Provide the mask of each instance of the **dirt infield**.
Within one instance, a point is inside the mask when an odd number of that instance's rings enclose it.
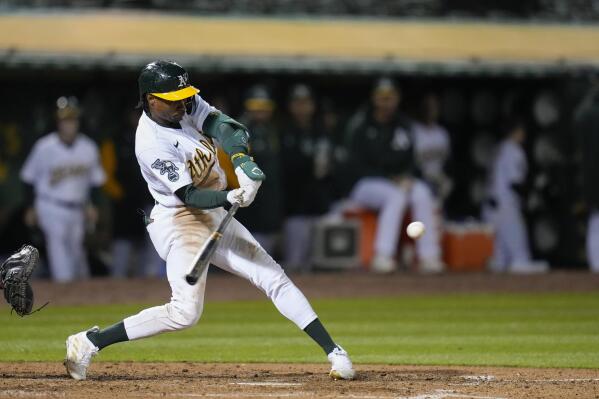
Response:
[[[558,398],[599,398],[599,373],[594,370],[456,367],[358,365],[355,381],[331,381],[327,375],[327,365],[237,364],[157,363],[98,363],[92,364],[88,381],[76,381],[67,379],[62,365],[55,363],[1,363],[0,398],[50,397],[65,398],[190,398],[195,397],[218,398],[340,398],[365,399],[384,398],[441,399]]]
[[[188,398],[192,397],[221,398],[348,398],[359,399],[390,398],[435,399],[456,398],[471,399],[562,398],[599,399],[599,370],[468,367],[357,365],[358,378],[353,381],[331,381],[327,374],[329,364],[233,364],[96,362],[91,366],[88,381],[77,382],[67,378],[61,363],[0,363],[0,398],[112,398]],[[561,272],[540,276],[522,276],[475,274],[454,274],[439,276],[420,276],[408,274],[380,276],[357,273],[302,275],[292,278],[309,298],[395,296],[424,293],[596,291],[599,287],[599,276],[581,272]],[[171,294],[166,280],[105,280],[100,279],[62,285],[41,281],[34,282],[37,304],[50,300],[51,306],[112,303],[164,303]],[[242,279],[220,273],[213,273],[209,276],[206,296],[208,301],[264,299],[264,295]]]

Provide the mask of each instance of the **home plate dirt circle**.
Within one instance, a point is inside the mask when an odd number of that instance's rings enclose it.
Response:
[[[86,382],[68,379],[61,363],[18,363],[0,363],[0,398],[71,398],[88,397],[113,399],[122,397],[145,398],[317,398],[392,399],[449,399],[454,398],[473,399],[568,398],[599,398],[599,374],[598,370],[574,369],[544,369],[522,368],[357,365],[358,377],[352,381],[333,381],[327,375],[327,364],[235,364],[96,362],[91,367]]]

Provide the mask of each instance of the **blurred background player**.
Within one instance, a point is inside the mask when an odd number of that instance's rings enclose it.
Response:
[[[254,201],[251,211],[242,209],[235,217],[246,226],[265,249],[269,253],[276,253],[278,234],[282,224],[283,214],[283,208],[280,133],[277,125],[274,120],[275,103],[266,85],[255,85],[249,89],[244,102],[244,112],[239,121],[245,125],[252,134],[251,149],[253,156],[260,165],[265,174],[268,178],[261,187],[260,193]]]
[[[288,116],[282,127],[282,163],[285,176],[284,193],[285,199],[284,250],[284,264],[288,270],[307,270],[310,266],[312,224],[317,217],[327,212],[333,200],[334,193],[333,164],[333,137],[324,125],[323,113],[317,113],[317,105],[311,89],[306,84],[296,84],[290,91],[288,103]]]
[[[437,96],[432,93],[428,93],[421,99],[418,119],[413,123],[414,145],[414,151],[416,162],[421,173],[423,180],[427,182],[441,205],[450,193],[453,186],[452,180],[448,176],[446,172],[446,168],[451,152],[451,147],[449,134],[445,128],[439,124],[439,102]]]
[[[414,162],[414,142],[411,123],[399,110],[400,92],[392,80],[385,78],[378,80],[372,92],[371,105],[354,116],[349,122],[346,141],[348,150],[347,170],[357,182],[351,193],[351,200],[362,206],[379,211],[378,222],[374,245],[375,255],[371,267],[373,271],[385,273],[394,271],[397,267],[396,255],[402,224],[406,211],[410,207],[413,220],[419,220],[429,227],[426,234],[415,243],[419,262],[419,270],[425,272],[439,272],[443,270],[439,240],[435,217],[435,203],[430,188],[416,177],[416,166]]]
[[[581,166],[584,201],[589,213],[586,242],[587,261],[592,272],[599,273],[599,76],[593,76],[590,80],[591,85],[583,99],[576,109],[574,117],[574,132],[578,137],[578,150],[581,156]]]
[[[97,221],[97,210],[90,202],[90,190],[95,190],[104,183],[105,175],[100,163],[97,145],[90,138],[79,132],[79,125],[80,110],[74,97],[60,97],[57,101],[56,119],[58,131],[47,134],[36,142],[21,171],[21,178],[24,182],[28,207],[25,214],[25,223],[30,226],[39,226],[45,237],[50,272],[53,279],[59,282],[67,282],[79,278],[87,277],[89,272],[84,245],[84,238],[87,226],[92,228]]]
[[[547,265],[541,262],[533,262],[529,246],[528,234],[523,212],[523,208],[526,203],[526,199],[528,164],[523,146],[526,139],[526,131],[523,122],[516,118],[507,122],[504,130],[505,138],[500,144],[491,172],[490,181],[490,198],[484,212],[486,220],[494,226],[495,234],[494,253],[491,268],[495,271],[508,271],[514,273],[538,273],[547,271]]]

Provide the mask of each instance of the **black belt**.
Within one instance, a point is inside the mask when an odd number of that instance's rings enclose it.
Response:
[[[63,200],[54,198],[44,195],[40,195],[39,198],[47,202],[69,209],[83,209],[85,205],[84,203],[83,203],[68,201]]]

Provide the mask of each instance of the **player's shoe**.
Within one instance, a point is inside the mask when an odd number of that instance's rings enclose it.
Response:
[[[393,273],[397,268],[397,262],[393,258],[380,255],[374,257],[371,263],[370,268],[373,272],[383,274]]]
[[[353,379],[355,376],[355,372],[351,361],[348,354],[344,349],[339,346],[337,346],[332,352],[328,354],[328,358],[332,365],[330,373],[329,372],[330,377],[336,380],[342,379],[347,380]]]
[[[438,274],[443,272],[445,268],[444,263],[440,259],[436,258],[429,259],[424,259],[420,260],[419,265],[418,271],[423,274]]]
[[[65,365],[68,373],[74,380],[85,380],[87,370],[90,365],[92,357],[98,353],[99,349],[91,342],[87,336],[87,333],[91,331],[99,331],[99,327],[95,326],[90,329],[70,336],[66,339],[66,354]]]
[[[531,261],[527,262],[517,262],[509,266],[508,271],[512,274],[541,274],[546,273],[550,270],[547,262],[541,261]]]

